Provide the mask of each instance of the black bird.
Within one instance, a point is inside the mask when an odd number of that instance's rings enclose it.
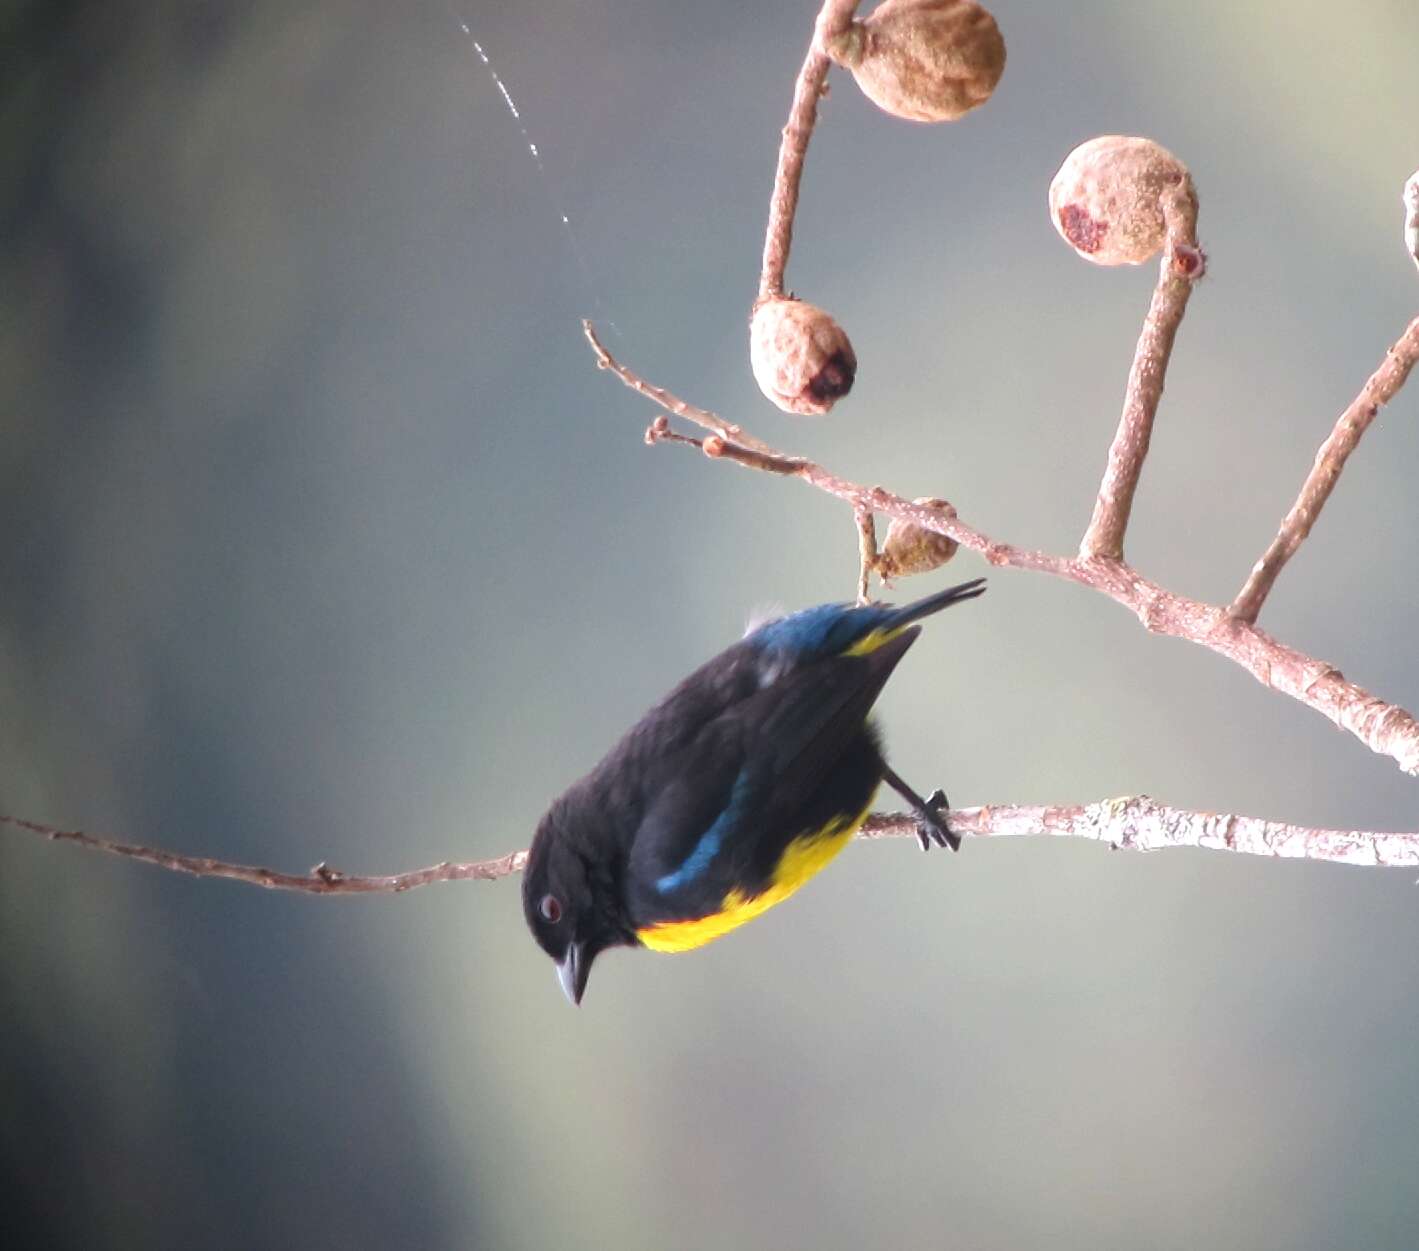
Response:
[[[843,848],[865,818],[881,781],[895,789],[915,811],[921,845],[960,846],[940,815],[948,806],[940,790],[925,801],[887,766],[870,711],[890,675],[921,630],[916,621],[985,592],[984,579],[975,579],[905,606],[826,604],[762,624],[686,678],[632,728],[595,768],[555,801],[540,822],[529,852],[523,883],[524,914],[538,944],[557,962],[559,981],[573,1003],[580,1003],[593,961],[606,947],[625,945],[680,952],[709,942],[787,898]]]

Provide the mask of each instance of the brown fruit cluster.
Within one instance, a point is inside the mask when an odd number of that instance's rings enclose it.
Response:
[[[1160,145],[1146,138],[1111,135],[1097,137],[1077,147],[1065,160],[1049,187],[1050,213],[1056,229],[1081,257],[1101,265],[1141,264],[1157,254],[1164,246],[1167,229],[1161,200],[1166,193],[1180,187],[1196,206],[1196,197],[1188,170],[1174,155]]]
[[[1005,44],[992,14],[970,0],[885,0],[867,18],[826,41],[825,51],[833,60],[851,70],[861,91],[884,111],[907,120],[934,122],[954,120],[988,100],[1001,76],[1005,62]]]
[[[914,522],[892,519],[876,564],[877,573],[885,581],[931,571],[947,563],[957,552],[959,544],[948,536],[927,529]],[[917,499],[913,503],[945,509],[950,507],[946,500],[925,497]]]
[[[826,414],[838,399],[850,392],[856,373],[857,359],[845,332],[827,312],[813,305],[789,296],[770,297],[756,306],[750,325],[750,359],[753,375],[764,395],[782,410],[802,415]]]

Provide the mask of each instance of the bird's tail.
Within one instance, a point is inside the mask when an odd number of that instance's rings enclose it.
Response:
[[[979,596],[986,591],[986,579],[982,577],[958,584],[894,610],[879,628],[884,628],[888,631],[895,632],[917,621],[953,605]]]
[[[906,636],[897,654],[898,658],[920,631],[913,623],[954,604],[979,596],[985,589],[985,578],[978,578],[952,587],[899,608],[878,604],[850,610],[844,620],[853,630],[851,642],[838,653],[847,656],[869,655],[893,641]]]

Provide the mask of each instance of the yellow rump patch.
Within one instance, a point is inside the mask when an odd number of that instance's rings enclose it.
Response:
[[[719,911],[700,918],[659,923],[637,930],[637,936],[643,945],[655,951],[676,952],[699,947],[751,920],[786,899],[817,873],[846,846],[863,822],[870,807],[871,803],[854,817],[838,817],[818,831],[798,836],[789,843],[774,870],[769,887],[752,897],[737,889],[729,891],[721,902]]]

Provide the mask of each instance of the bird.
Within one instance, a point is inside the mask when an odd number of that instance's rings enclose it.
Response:
[[[632,727],[595,767],[552,803],[538,824],[524,867],[522,908],[539,947],[555,961],[561,987],[572,1004],[580,1004],[595,957],[609,948],[624,945],[671,953],[693,949],[720,937],[789,897],[840,852],[863,822],[883,781],[911,806],[922,850],[961,845],[946,823],[947,799],[939,789],[925,800],[889,767],[870,710],[920,629],[920,620],[984,593],[986,579],[978,577],[905,605],[827,603],[762,623],[690,674]]]

